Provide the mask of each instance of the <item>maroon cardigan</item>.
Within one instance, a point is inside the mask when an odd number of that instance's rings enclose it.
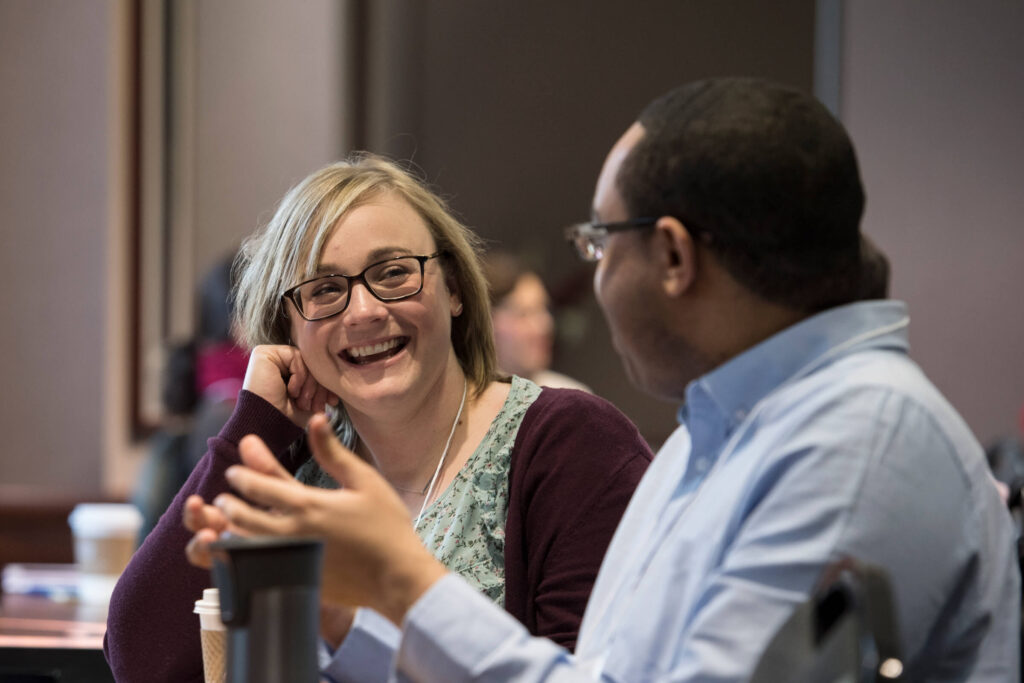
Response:
[[[506,608],[534,634],[548,637],[571,650],[574,646],[585,606],[607,545],[637,483],[653,456],[633,424],[606,400],[578,391],[545,388],[526,412],[511,453],[505,553]],[[208,501],[228,489],[222,473],[238,461],[237,444],[246,434],[258,434],[293,474],[308,456],[304,449],[288,448],[305,433],[264,399],[242,390],[235,411],[218,436],[209,440],[209,450],[132,560],[116,586],[110,605],[104,651],[116,679],[123,683],[201,683],[203,678],[198,619],[192,612],[194,602],[211,583],[209,572],[189,565],[183,550],[191,535],[181,523],[184,500],[193,492]]]

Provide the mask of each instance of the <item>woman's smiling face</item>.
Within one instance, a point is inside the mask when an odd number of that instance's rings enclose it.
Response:
[[[346,309],[331,318],[311,322],[303,319],[292,305],[288,304],[292,341],[300,350],[305,363],[320,384],[340,397],[349,409],[369,413],[377,401],[426,400],[451,364],[458,365],[451,342],[451,318],[462,310],[457,294],[449,291],[440,257],[425,261],[422,291],[407,299],[386,303],[373,296],[362,282],[352,282]],[[334,226],[319,260],[318,272],[356,275],[375,262],[398,256],[426,256],[436,252],[436,243],[421,216],[397,194],[385,193],[347,212]]]

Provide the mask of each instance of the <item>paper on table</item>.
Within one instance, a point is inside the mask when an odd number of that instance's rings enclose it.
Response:
[[[5,565],[2,574],[2,589],[4,594],[33,595],[44,596],[56,601],[73,599],[78,596],[80,575],[75,564],[13,563]]]

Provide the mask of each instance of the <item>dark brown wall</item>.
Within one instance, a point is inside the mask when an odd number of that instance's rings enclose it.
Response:
[[[367,123],[374,150],[414,159],[465,220],[490,241],[525,252],[542,270],[550,286],[563,301],[557,368],[581,379],[625,411],[655,445],[674,428],[674,407],[645,397],[630,385],[610,344],[608,332],[591,293],[590,270],[577,263],[561,240],[561,227],[588,218],[594,182],[607,150],[651,98],[684,81],[715,75],[750,75],[767,77],[811,90],[813,69],[814,2],[780,2],[584,1],[489,3],[443,0],[417,4],[393,3],[390,10],[372,2],[369,17],[375,44],[369,100],[385,88],[389,105],[379,105]]]
[[[863,227],[890,256],[893,267],[892,295],[907,302],[911,319],[912,355],[963,416],[983,444],[1023,432],[1024,364],[1020,362],[1024,331],[1020,300],[1024,285],[1024,145],[1021,127],[1024,95],[1024,3],[987,0],[969,3],[950,2],[862,0],[845,4],[842,115],[857,146],[867,194],[867,207]]]
[[[656,444],[673,428],[673,407],[644,398],[627,383],[590,292],[589,270],[577,265],[558,235],[563,224],[587,218],[594,179],[607,149],[649,98],[681,81],[714,74],[758,74],[809,88],[812,74],[813,1],[697,0],[648,1],[578,0],[491,2],[475,0],[331,0],[297,3],[287,16],[274,0],[174,2],[194,12],[194,141],[192,213],[180,220],[184,272],[199,277],[208,265],[262,220],[289,186],[321,163],[348,152],[348,115],[365,107],[361,146],[415,159],[468,222],[489,239],[532,253],[556,292],[567,292],[570,305],[559,310],[563,338],[557,367],[584,380],[623,408]],[[131,3],[0,0],[0,86],[5,98],[0,111],[0,276],[8,294],[0,305],[0,372],[8,387],[0,418],[7,445],[0,455],[0,483],[58,487],[89,496],[130,487],[145,444],[132,442],[128,424],[129,345],[127,178],[128,52],[125,47]],[[333,66],[361,47],[367,55],[364,98],[347,98],[349,65]],[[196,283],[183,276],[174,281],[175,300],[191,301]],[[28,282],[36,296],[23,296]]]

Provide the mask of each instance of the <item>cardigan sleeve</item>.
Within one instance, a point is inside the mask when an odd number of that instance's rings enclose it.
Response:
[[[203,672],[198,618],[192,612],[194,603],[211,583],[210,572],[188,564],[184,550],[191,536],[182,523],[184,500],[195,493],[208,500],[229,489],[223,475],[228,466],[239,463],[238,442],[247,434],[259,435],[291,472],[299,465],[290,457],[296,450],[288,448],[305,433],[269,403],[243,389],[232,415],[217,436],[208,441],[209,448],[156,526],[136,552],[118,582],[111,599],[104,643],[104,652],[116,680],[123,683],[203,683]]]
[[[579,626],[604,553],[633,492],[654,455],[632,422],[606,400],[580,391],[545,388],[527,412],[516,439],[510,471],[509,506],[506,528],[506,609],[536,635],[545,636],[571,650],[575,647]]]

